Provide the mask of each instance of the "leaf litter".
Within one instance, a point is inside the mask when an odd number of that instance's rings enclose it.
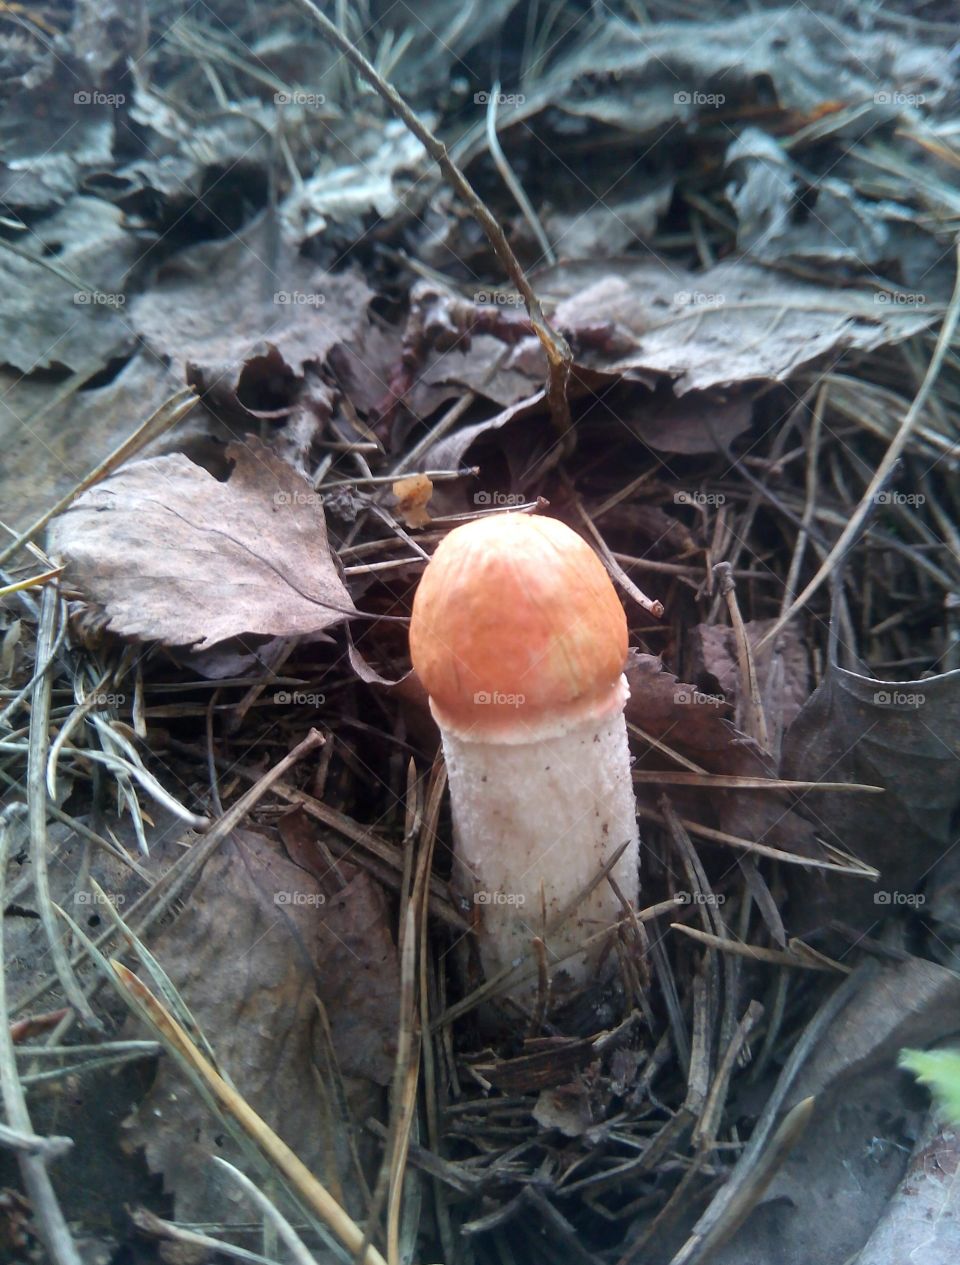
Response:
[[[614,8],[581,24],[569,7],[488,6],[476,25],[425,9],[405,26],[391,10],[347,31],[443,139],[522,262],[518,273],[439,179],[423,142],[390,117],[351,57],[299,2],[266,34],[243,3],[170,23],[161,7],[52,19],[74,104],[49,91],[57,63],[46,44],[0,14],[0,65],[11,106],[0,134],[8,308],[4,505],[30,547],[8,552],[1,609],[7,924],[29,928],[34,970],[8,960],[8,1019],[23,1035],[29,1109],[50,1133],[41,1086],[100,1085],[99,1062],[119,1057],[144,1073],[100,1094],[113,1106],[91,1144],[104,1174],[124,1138],[137,1228],[118,1205],[106,1242],[179,1260],[224,1241],[256,1249],[260,1216],[323,1260],[337,1239],[368,1259],[687,1261],[877,1258],[905,1237],[915,1190],[949,1210],[950,1139],[896,1066],[899,1051],[956,1035],[957,624],[956,358],[934,341],[954,317],[954,66],[938,19],[777,9],[679,18],[666,5]],[[405,621],[424,560],[453,523],[492,509],[556,513],[594,541],[621,590],[631,629],[629,721],[643,843],[642,904],[610,942],[619,973],[565,1012],[487,1023],[502,980],[463,979],[454,965],[471,917],[448,892],[450,829],[435,729],[407,659]],[[32,1205],[0,1208],[0,1232],[72,1265],[94,1233],[52,1150]],[[190,407],[188,419],[120,468],[97,465],[145,416]],[[116,916],[67,922],[101,853]],[[496,46],[521,49],[515,83],[490,104]],[[226,1154],[268,1197],[257,1205],[211,1156]],[[37,527],[66,492],[83,487],[43,541]],[[827,558],[832,580],[783,618]],[[870,482],[891,442],[900,455],[880,489]],[[860,502],[869,510],[854,541],[835,547]],[[528,277],[551,329],[519,301]],[[65,561],[40,597],[26,580]]]

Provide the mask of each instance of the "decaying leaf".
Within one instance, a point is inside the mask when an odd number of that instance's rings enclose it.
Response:
[[[355,609],[330,553],[320,499],[309,483],[255,439],[229,446],[227,454],[235,463],[230,479],[224,484],[180,454],[134,462],[78,498],[51,529],[50,548],[68,562],[70,579],[89,600],[103,608],[110,628],[121,635],[203,648],[238,634],[284,635],[319,632],[352,614]]]
[[[804,876],[798,902],[807,930],[835,916],[864,932],[892,909],[910,908],[910,895],[955,841],[954,821],[960,794],[956,773],[960,727],[960,670],[908,683],[874,680],[832,665],[786,735],[784,746],[784,775],[799,779],[862,782],[886,787],[884,797],[842,797],[830,802],[828,814],[808,797],[801,809],[827,841],[850,849],[882,872],[877,889],[840,881],[825,884],[814,875]]]
[[[923,1130],[926,1108],[897,1069],[897,1057],[902,1041],[933,1041],[955,1029],[960,987],[956,973],[917,958],[908,957],[903,961],[885,966],[869,977],[822,1035],[787,1094],[784,1111],[814,1094],[813,1118],[801,1140],[787,1158],[741,1230],[714,1258],[721,1265],[765,1265],[769,1262],[845,1261],[857,1256],[903,1176],[909,1185],[910,1153]],[[915,1225],[911,1244],[924,1243],[927,1230]],[[901,1260],[896,1256],[867,1256],[873,1265]],[[931,1256],[937,1263],[954,1258]]]
[[[316,929],[320,967],[316,988],[329,1017],[333,1043],[344,1075],[362,1077],[382,1086],[389,1084],[394,1068],[399,1017],[400,983],[397,953],[390,931],[389,911],[384,890],[365,870],[358,870],[341,889],[328,897]]]
[[[317,958],[318,930],[324,915],[324,899],[318,881],[288,860],[270,840],[249,832],[237,832],[209,862],[185,909],[151,946],[213,1047],[217,1063],[258,1114],[323,1181],[337,1180],[327,1172],[332,1140],[325,1136],[326,1105],[314,1067],[317,981],[329,968],[322,953]],[[149,1094],[127,1124],[127,1146],[145,1148],[150,1169],[163,1174],[165,1188],[174,1195],[177,1219],[189,1221],[221,1217],[228,1223],[249,1219],[235,1188],[208,1159],[214,1153],[246,1167],[236,1144],[171,1063],[163,1060]]]
[[[292,375],[301,376],[307,363],[323,363],[332,348],[355,337],[366,325],[366,308],[373,295],[361,276],[352,272],[331,274],[285,245],[272,247],[269,227],[262,218],[241,235],[235,235],[226,242],[207,242],[184,252],[160,274],[157,285],[131,305],[129,321],[155,352],[174,361],[179,375],[186,376],[189,363],[193,380],[206,391],[223,379],[243,396],[242,373],[246,361],[275,348]]]
[[[5,523],[24,529],[41,511],[71,490],[132,432],[131,419],[145,419],[177,389],[171,374],[151,356],[136,354],[110,383],[98,388],[79,391],[54,404],[49,381],[9,371],[0,371],[0,440],[4,456],[0,473],[0,502]],[[197,409],[170,440],[180,447],[191,437],[186,428],[200,427]],[[45,488],[43,504],[38,503],[37,486]]]
[[[139,255],[139,248],[124,227],[120,213],[106,202],[80,195],[43,222],[38,232],[23,237],[21,248],[58,267],[59,275],[40,263],[0,250],[0,283],[5,298],[0,315],[0,341],[3,361],[26,373],[42,368],[96,369],[132,346],[133,337],[128,320],[124,319],[126,274]]]
[[[772,729],[787,728],[793,721],[810,694],[810,666],[808,652],[796,627],[788,625],[775,641],[766,643],[758,652],[754,650],[754,663],[762,702]],[[698,677],[701,671],[716,679],[725,701],[736,708],[740,701],[740,676],[735,632],[729,625],[696,625],[689,635],[692,673]],[[745,631],[752,650],[775,621],[757,620],[745,623]]]
[[[701,273],[682,272],[654,261],[618,261],[615,269],[603,262],[580,265],[559,265],[545,273],[540,284],[550,290],[565,289],[567,294],[555,311],[556,324],[576,338],[576,330],[609,324],[613,351],[581,349],[577,363],[615,373],[639,369],[670,375],[676,394],[757,379],[783,380],[799,367],[823,355],[849,349],[867,350],[902,340],[927,327],[935,318],[927,304],[896,305],[868,290],[842,289],[793,280],[740,260],[724,261]],[[623,346],[624,338],[633,342],[632,350]]]
[[[857,1259],[859,1265],[886,1265],[893,1261],[923,1258],[925,1265],[952,1265],[960,1255],[960,1133],[956,1128],[940,1124],[932,1116],[918,1139],[901,1183]]]

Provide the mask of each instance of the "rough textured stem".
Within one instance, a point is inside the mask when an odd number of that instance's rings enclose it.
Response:
[[[548,965],[623,916],[620,902],[608,882],[599,883],[567,920],[550,933],[549,923],[590,881],[624,842],[629,843],[610,875],[631,903],[638,897],[638,837],[626,726],[621,708],[600,718],[580,722],[559,735],[527,743],[474,742],[443,730],[455,834],[454,884],[474,905],[481,960],[488,977],[531,955],[534,937],[544,938]],[[551,970],[554,998],[591,980],[604,947],[602,939],[585,952],[569,959],[555,972]],[[534,1003],[537,981],[527,981],[510,994],[524,1005]]]

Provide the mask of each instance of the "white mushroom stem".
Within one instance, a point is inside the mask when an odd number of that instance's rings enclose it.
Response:
[[[624,678],[615,703],[598,719],[580,720],[540,738],[526,726],[511,741],[478,741],[441,726],[454,824],[454,887],[476,906],[474,915],[481,960],[487,977],[526,958],[533,961],[533,937],[543,938],[555,998],[594,979],[605,941],[602,936],[585,952],[565,957],[590,937],[623,919],[623,908],[605,876],[559,927],[547,930],[624,844],[628,845],[610,872],[625,899],[635,904],[638,896],[638,835],[623,703],[628,695]],[[536,977],[510,992],[519,1001],[529,1004],[537,994]]]

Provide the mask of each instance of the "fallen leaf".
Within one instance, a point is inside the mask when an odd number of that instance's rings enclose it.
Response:
[[[308,363],[322,364],[334,347],[358,336],[367,324],[366,310],[373,294],[360,275],[352,272],[333,274],[281,244],[269,268],[263,262],[271,250],[269,227],[262,217],[250,227],[226,241],[207,242],[183,251],[161,271],[153,288],[130,305],[129,321],[153,351],[174,361],[177,373],[185,380],[189,363],[194,381],[207,390],[226,375],[230,389],[237,390],[246,361],[275,349],[285,364],[299,378]]]
[[[4,299],[0,315],[0,341],[3,347],[3,362],[26,373],[49,368],[95,369],[132,347],[134,340],[126,314],[125,276],[142,251],[122,223],[121,213],[108,203],[80,195],[44,221],[32,235],[25,235],[21,246],[64,272],[60,276],[38,263],[0,249],[0,283]]]
[[[896,1065],[902,1042],[926,1043],[955,1030],[960,984],[955,973],[918,958],[910,958],[883,967],[867,979],[822,1034],[785,1096],[783,1112],[814,1094],[813,1118],[798,1144],[790,1152],[741,1230],[710,1259],[720,1265],[766,1265],[771,1261],[802,1265],[815,1261],[836,1262],[856,1259],[868,1236],[883,1224],[888,1203],[902,1177],[907,1180],[911,1171],[910,1150],[923,1129],[925,1106]],[[895,1254],[869,1257],[873,1265],[910,1258]],[[751,1090],[745,1090],[742,1108],[752,1117]],[[938,1263],[956,1258],[923,1255],[916,1259]],[[910,1247],[924,1240],[914,1224]]]
[[[171,374],[151,356],[141,352],[133,357],[110,383],[98,388],[78,391],[65,400],[56,399],[60,384],[43,375],[23,376],[10,370],[0,370],[0,442],[4,453],[0,477],[0,502],[5,523],[23,529],[36,519],[38,513],[74,487],[177,389]],[[174,432],[178,448],[200,428],[201,410],[196,410]],[[165,436],[156,446],[160,449],[171,439]]]
[[[247,831],[237,831],[205,866],[202,877],[179,916],[150,945],[212,1046],[218,1064],[250,1105],[321,1180],[330,1181],[328,1139],[324,1138],[325,1098],[314,1071],[315,990],[327,967],[316,954],[318,927],[324,915],[323,895],[317,880],[287,859],[269,839]],[[221,1219],[228,1224],[249,1219],[244,1201],[209,1157],[217,1154],[245,1168],[239,1147],[170,1060],[162,1060],[150,1091],[126,1124],[126,1146],[144,1148],[151,1171],[162,1173],[166,1189],[174,1195],[177,1220]]]
[[[728,401],[718,392],[688,392],[679,399],[664,391],[659,391],[646,398],[641,398],[633,409],[626,412],[622,419],[641,441],[656,451],[689,455],[717,452],[719,443],[722,451],[751,426],[752,402],[749,395],[741,394]]]
[[[956,1128],[939,1124],[932,1115],[915,1147],[903,1179],[866,1244],[857,1257],[858,1265],[886,1265],[890,1262],[922,1258],[924,1265],[952,1265],[960,1256],[960,1132]]]
[[[756,651],[756,645],[776,620],[748,620],[744,625],[748,641],[754,652],[754,664],[761,696],[771,731],[785,729],[794,721],[810,695],[810,668],[809,653],[795,625],[787,626],[776,639]],[[726,701],[736,709],[739,701],[740,685],[736,635],[730,626],[699,624],[689,633],[691,674],[699,678],[701,671],[715,678]]]
[[[228,446],[227,455],[235,464],[230,480],[222,483],[180,454],[134,462],[81,496],[51,528],[50,550],[67,560],[69,580],[106,613],[109,628],[120,635],[203,649],[239,634],[285,635],[315,633],[350,616],[355,609],[330,552],[320,497],[303,478],[256,439]]]
[[[385,1087],[393,1077],[399,1016],[400,990],[399,961],[390,930],[390,915],[384,890],[363,870],[357,870],[345,887],[328,897],[316,929],[320,969],[316,985],[317,993],[328,1013],[334,1046],[343,1075],[365,1078]]]
[[[609,262],[558,266],[543,273],[537,283],[548,289],[568,291],[553,313],[556,326],[573,337],[579,328],[593,329],[605,322],[620,336],[614,355],[582,347],[576,361],[586,367],[617,373],[638,369],[669,375],[676,394],[760,379],[782,381],[799,368],[824,355],[847,350],[869,351],[907,338],[935,322],[935,314],[922,308],[879,301],[875,291],[806,283],[739,260],[724,261],[701,273],[684,272],[655,261],[619,260],[615,271]],[[632,340],[633,350],[623,350],[624,338]]]
[[[815,875],[797,876],[796,908],[802,912],[801,934],[839,917],[861,933],[876,925],[885,913],[910,907],[913,891],[956,840],[954,823],[960,792],[956,771],[960,747],[960,670],[917,681],[895,682],[871,679],[832,665],[784,738],[784,775],[798,779],[858,782],[884,786],[884,796],[834,796],[826,803],[806,797],[801,810],[827,842],[850,849],[882,873],[877,888],[831,876],[829,883]]]

